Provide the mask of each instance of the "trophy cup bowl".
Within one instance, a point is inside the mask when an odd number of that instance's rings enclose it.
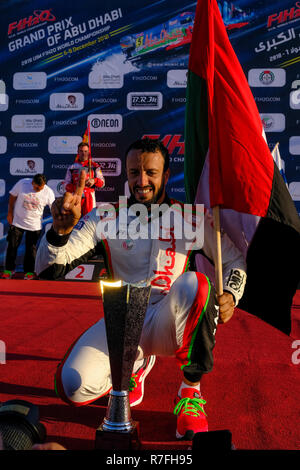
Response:
[[[112,389],[109,395],[109,400],[104,420],[96,432],[96,448],[107,449],[113,447],[127,449],[138,445],[138,433],[139,425],[132,420],[129,399],[129,384],[136,356],[149,299],[151,287],[144,284],[129,284],[121,281],[115,282],[100,281],[103,304],[112,383]]]

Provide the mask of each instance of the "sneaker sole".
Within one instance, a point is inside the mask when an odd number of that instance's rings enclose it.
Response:
[[[1,279],[8,280],[12,279],[15,274],[15,273],[16,272],[12,271],[11,275],[9,275],[5,277],[2,277],[1,275]]]
[[[196,433],[192,430],[190,430],[186,431],[185,435],[181,435],[176,429],[176,438],[180,440],[192,440],[195,434]],[[206,431],[198,431],[201,432],[208,432],[208,428]]]
[[[151,356],[149,363],[145,370],[144,374],[141,376],[142,382],[141,386],[142,392],[141,396],[139,399],[132,403],[130,403],[130,407],[132,407],[136,406],[141,403],[144,397],[144,383],[147,376],[150,372],[154,365],[156,360],[156,356]]]
[[[181,435],[176,429],[176,438],[180,440],[187,440],[191,441],[193,438],[195,434],[193,430],[186,431],[185,435]]]

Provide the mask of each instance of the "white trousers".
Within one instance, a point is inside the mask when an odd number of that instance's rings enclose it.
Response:
[[[212,365],[211,352],[214,346],[214,336],[218,311],[216,306],[215,297],[211,294],[213,289],[206,277],[200,273],[186,272],[180,276],[173,284],[169,292],[161,301],[154,305],[149,305],[146,314],[136,360],[132,371],[136,371],[141,365],[144,358],[150,355],[163,356],[176,356],[181,367],[192,363],[199,352],[195,343],[195,335],[199,336],[196,343],[200,343],[200,355],[209,357],[209,366],[203,363],[204,357],[199,358],[200,368],[203,372],[208,372]],[[90,403],[108,393],[112,386],[110,372],[110,367],[104,319],[101,319],[80,336],[58,367],[56,375],[56,391],[62,399],[74,405],[82,405]]]

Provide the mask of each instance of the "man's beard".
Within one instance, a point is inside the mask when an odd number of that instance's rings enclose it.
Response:
[[[135,190],[137,187],[136,185],[133,189],[133,192],[130,188],[130,192],[131,196],[129,202],[130,205],[138,203],[139,204],[143,204],[148,209],[150,209],[152,204],[157,204],[157,202],[162,196],[165,189],[165,184],[163,180],[162,183],[155,195],[154,193],[152,199],[149,200],[144,202],[145,201],[138,201],[135,196]],[[153,194],[155,189],[153,185],[148,185],[152,188]]]

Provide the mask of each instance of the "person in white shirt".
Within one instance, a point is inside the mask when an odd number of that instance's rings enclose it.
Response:
[[[7,237],[8,246],[6,254],[5,269],[2,275],[2,279],[11,279],[15,271],[17,252],[25,232],[25,251],[23,264],[24,268],[24,279],[29,280],[34,278],[34,268],[37,244],[42,230],[42,219],[44,210],[47,205],[51,208],[53,202],[55,198],[54,192],[46,183],[46,176],[41,174],[36,174],[32,179],[28,178],[24,178],[18,181],[10,191],[7,219],[10,226]]]

